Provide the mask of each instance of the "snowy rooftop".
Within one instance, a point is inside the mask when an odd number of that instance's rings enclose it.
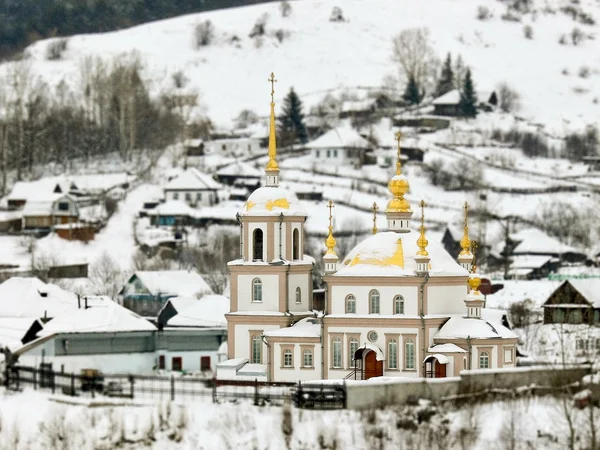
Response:
[[[167,326],[188,327],[219,327],[226,326],[227,322],[224,315],[230,311],[230,303],[227,297],[220,295],[206,295],[201,298],[179,312],[167,322]]]
[[[321,325],[317,319],[313,318],[304,318],[289,327],[281,328],[277,330],[264,332],[264,335],[268,337],[310,337],[319,338],[321,335]]]
[[[326,133],[307,144],[305,148],[314,149],[349,148],[357,148],[366,149],[371,147],[371,144],[365,139],[354,129],[349,126],[341,126],[328,131]]]
[[[153,209],[148,211],[148,215],[169,216],[187,216],[191,217],[195,216],[197,211],[189,206],[188,204],[181,200],[169,200],[165,202],[160,204]]]
[[[46,336],[51,334],[63,332],[67,333],[88,332],[116,332],[139,331],[147,331],[156,330],[155,326],[135,313],[121,306],[106,296],[103,303],[86,309],[84,308],[75,310],[72,314],[68,314],[54,319],[48,322],[38,334],[40,336]]]
[[[23,217],[40,216],[48,216],[52,214],[54,204],[62,199],[70,199],[70,196],[63,194],[49,194],[45,195],[30,196],[23,209]],[[70,211],[64,211],[64,214],[68,214]]]
[[[412,229],[409,233],[383,232],[370,236],[356,246],[345,258],[341,263],[341,267],[334,276],[415,276],[416,264],[414,259],[418,250],[417,241],[421,235]],[[430,240],[427,250],[431,258],[429,276],[467,276],[468,272],[459,265],[453,257],[449,255],[440,243]]]
[[[32,278],[12,277],[0,284],[0,317],[34,317],[41,318],[45,316],[50,318],[68,314],[78,309],[78,302],[76,294],[64,290],[53,284],[47,284],[36,278]]]
[[[33,197],[37,197],[54,194],[67,193],[71,190],[77,187],[74,183],[70,183],[65,177],[47,177],[32,181],[20,181],[16,182],[7,198],[10,200],[28,200]]]
[[[469,318],[462,316],[453,316],[438,330],[433,339],[448,339],[465,338],[469,337],[475,339],[501,338],[506,339],[517,338],[517,335],[507,328],[498,323],[493,323],[484,319]]]
[[[208,175],[194,168],[190,168],[169,182],[164,188],[166,190],[218,190],[221,186]]]
[[[231,176],[252,177],[261,178],[264,174],[263,172],[252,165],[248,163],[242,161],[238,161],[233,164],[224,167],[215,172],[219,175],[226,176]]]
[[[433,105],[454,105],[460,103],[460,93],[458,89],[453,89],[445,94],[433,100]]]
[[[532,302],[535,307],[540,307],[561,283],[560,281],[542,280],[505,280],[501,282],[505,287],[493,294],[486,296],[486,308],[497,308],[508,309],[512,303],[528,300]]]
[[[568,283],[576,290],[595,308],[600,308],[600,279],[572,279],[564,282],[564,283]]]
[[[376,100],[377,99],[372,98],[368,99],[352,101],[345,101],[342,103],[341,112],[357,112],[366,111],[375,106]]]
[[[29,329],[37,322],[41,328],[41,322],[36,318],[10,318],[0,317],[0,348],[7,346],[12,350],[19,347],[23,344],[22,340]]]
[[[184,296],[173,297],[168,299],[163,306],[161,310],[165,308],[167,304],[171,304],[178,313],[183,311],[187,308],[193,305],[199,299],[194,296],[190,297]]]
[[[281,187],[260,187],[253,192],[249,197],[242,210],[242,215],[247,216],[265,216],[278,215],[282,214],[288,216],[306,216],[306,212],[303,206],[295,194]]]
[[[138,271],[133,275],[138,277],[142,283],[152,295],[170,295],[175,294],[179,296],[195,296],[201,293],[211,293],[212,291],[201,275],[194,271],[176,270],[174,271]]]
[[[511,264],[510,262],[511,269],[537,269],[542,267],[549,262],[553,260],[553,256],[537,255],[517,255],[515,256],[511,256]]]
[[[533,228],[529,228],[510,235],[511,240],[515,241],[520,243],[515,248],[513,252],[515,254],[529,254],[533,253],[540,254],[561,254],[569,252],[576,252],[578,251],[574,248],[561,242],[557,239],[548,235],[539,229]]]
[[[427,351],[431,353],[466,353],[466,350],[463,349],[454,344],[439,344],[429,347]]]

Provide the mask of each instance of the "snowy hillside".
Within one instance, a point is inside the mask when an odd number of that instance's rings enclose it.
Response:
[[[399,74],[396,65],[391,61],[393,36],[408,27],[428,27],[437,54],[442,59],[449,51],[455,56],[459,54],[473,71],[475,83],[481,89],[490,89],[505,81],[522,95],[522,116],[549,127],[550,132],[560,134],[596,120],[600,111],[600,88],[596,80],[600,72],[600,50],[595,39],[600,25],[583,25],[559,9],[571,3],[565,0],[533,0],[534,12],[523,15],[519,21],[502,20],[507,2],[473,0],[416,2],[412,0],[344,0],[343,5],[344,22],[330,22],[329,17],[333,7],[341,3],[331,0],[301,0],[292,2],[292,14],[288,17],[281,17],[278,3],[274,3],[184,16],[110,33],[69,37],[66,51],[61,61],[46,61],[46,48],[50,41],[39,41],[27,49],[34,71],[55,86],[63,79],[77,87],[82,59],[89,54],[107,59],[133,51],[139,52],[145,69],[144,76],[150,81],[155,95],[173,88],[172,74],[181,71],[200,92],[205,112],[217,124],[227,126],[244,107],[266,115],[268,111],[268,74],[274,71],[279,81],[277,87],[279,99],[293,85],[308,106],[319,101],[325,93],[359,87],[379,88],[386,76]],[[213,22],[216,37],[213,44],[196,50],[193,41],[194,25],[207,20]],[[248,37],[253,25],[264,14],[268,14],[265,37],[259,40]],[[600,4],[591,0],[578,2],[578,7],[589,16],[600,21]],[[477,20],[478,9],[483,3],[492,15],[488,20]],[[580,44],[573,45],[569,36],[576,27],[583,33]],[[524,28],[531,25],[533,39],[525,39]],[[278,29],[284,37],[282,43],[275,37]],[[558,43],[563,33],[567,37],[566,44]]]

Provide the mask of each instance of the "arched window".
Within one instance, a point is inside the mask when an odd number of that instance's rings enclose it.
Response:
[[[313,367],[313,354],[311,350],[305,349],[303,352],[303,367]]]
[[[489,353],[485,351],[483,352],[481,352],[479,356],[479,368],[481,369],[485,369],[489,368]]]
[[[413,339],[405,339],[405,369],[411,370],[415,369],[415,345]]]
[[[263,261],[263,232],[260,228],[256,228],[253,233],[253,260],[258,260]]]
[[[252,301],[255,302],[262,302],[262,283],[260,279],[257,278],[253,280],[252,285]]]
[[[332,358],[332,367],[335,368],[342,368],[342,342],[341,338],[337,337],[335,337],[332,342],[333,353]]]
[[[379,314],[380,312],[380,295],[378,291],[377,290],[373,290],[369,292],[369,297],[370,313],[373,314]]]
[[[354,295],[351,294],[346,297],[346,313],[356,313],[356,299]]]
[[[292,243],[293,252],[292,259],[296,260],[300,259],[300,241],[299,232],[298,228],[295,228],[293,232]]]
[[[253,364],[262,364],[262,341],[259,335],[253,335],[252,338],[252,349],[251,360]]]
[[[353,368],[355,365],[354,357],[359,345],[359,342],[357,338],[350,338],[348,342],[349,349],[348,360],[348,366]]]
[[[388,369],[398,369],[398,345],[396,339],[388,339],[388,355],[387,359],[388,363]]]
[[[396,295],[394,298],[394,314],[404,314],[404,299],[402,295]]]
[[[283,367],[288,368],[294,367],[293,366],[293,354],[291,350],[290,349],[286,349],[283,353]]]
[[[301,303],[302,300],[301,295],[301,289],[300,287],[296,287],[295,294],[295,302],[297,303]]]

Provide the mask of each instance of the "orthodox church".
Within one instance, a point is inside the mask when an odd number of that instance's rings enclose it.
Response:
[[[456,260],[446,252],[441,243],[427,242],[424,224],[424,202],[420,203],[421,214],[419,231],[411,230],[412,208],[404,196],[409,190],[409,182],[402,172],[400,153],[400,133],[397,133],[398,155],[395,172],[388,184],[390,195],[386,210],[387,230],[381,232],[374,226],[373,234],[357,245],[341,261],[336,252],[332,221],[333,203],[329,202],[329,232],[323,257],[326,291],[324,311],[312,311],[312,274],[314,259],[304,254],[304,223],[308,215],[295,195],[279,186],[273,89],[274,78],[272,74],[269,146],[265,185],[252,192],[239,215],[241,234],[241,258],[228,263],[230,278],[230,312],[226,315],[228,324],[228,360],[218,364],[217,377],[223,379],[278,381],[302,381],[326,379],[366,379],[379,376],[394,377],[437,377],[456,376],[463,369],[509,368],[515,366],[517,335],[490,318],[484,307],[485,298],[478,290],[480,279],[476,272],[472,243],[468,234],[468,206],[465,202],[465,224],[460,253]]]

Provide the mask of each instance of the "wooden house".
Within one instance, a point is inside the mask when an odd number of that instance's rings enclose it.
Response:
[[[218,192],[221,188],[220,184],[215,181],[212,177],[194,168],[189,168],[181,174],[170,180],[168,184],[163,188],[165,201],[182,201],[191,207],[210,206],[218,203]]]
[[[363,118],[371,116],[375,113],[377,107],[376,98],[357,101],[346,101],[342,103],[339,117],[343,119],[346,118]]]
[[[23,208],[29,199],[38,200],[44,197],[50,197],[54,195],[71,193],[75,194],[79,191],[77,185],[63,177],[49,177],[33,181],[22,181],[16,182],[7,198],[8,209],[13,210]]]
[[[186,156],[193,157],[204,156],[205,150],[204,141],[201,139],[189,139],[185,141],[184,145]]]
[[[550,296],[542,306],[544,310],[544,324],[551,324],[560,323],[600,325],[600,279],[571,279],[563,282]]]
[[[169,227],[176,226],[183,226],[193,224],[197,211],[181,200],[169,200],[164,203],[162,203],[153,209],[148,211],[147,214],[150,218],[150,221],[153,226],[165,226]]]
[[[367,160],[367,154],[372,148],[371,143],[364,138],[348,124],[327,131],[325,134],[306,144],[305,148],[310,150],[315,164],[325,164],[337,166],[349,166],[359,167]]]
[[[230,165],[223,167],[216,172],[215,177],[219,183],[230,186],[244,187],[252,192],[260,186],[261,180],[264,175],[263,171],[258,169],[250,164],[242,161],[238,161]]]
[[[447,93],[433,100],[434,112],[435,115],[448,116],[461,116],[463,115],[459,107],[461,95],[459,89],[453,89]],[[480,91],[478,94],[478,110],[488,111],[492,110],[498,103],[498,99],[495,91],[488,92]]]
[[[74,198],[67,194],[56,194],[39,198],[30,198],[26,203],[23,209],[22,230],[49,230],[56,225],[73,223],[78,221],[79,215],[79,208]]]

